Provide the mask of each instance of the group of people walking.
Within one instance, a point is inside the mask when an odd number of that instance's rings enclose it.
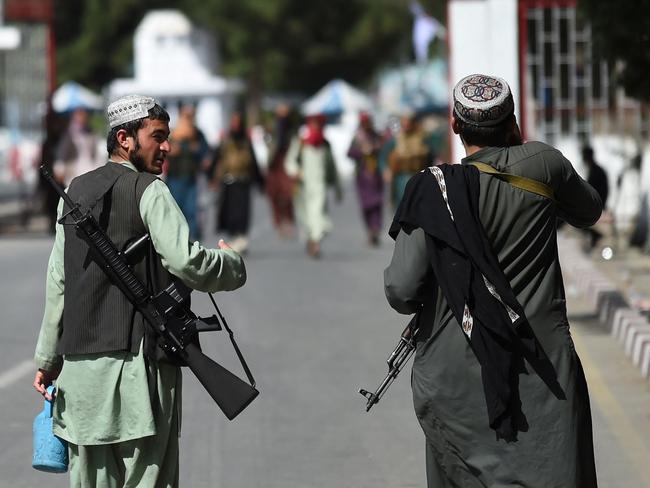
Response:
[[[587,181],[598,193],[603,203],[603,207],[606,211],[606,217],[602,219],[601,225],[584,229],[585,238],[584,249],[589,254],[601,244],[604,237],[608,234],[607,244],[603,249],[609,249],[618,254],[626,253],[630,247],[637,247],[643,250],[650,242],[650,236],[648,229],[650,222],[647,212],[647,199],[642,194],[641,173],[642,152],[638,152],[619,173],[614,185],[610,185],[610,176],[607,170],[597,162],[594,148],[586,143],[581,150],[582,160],[585,166]]]
[[[249,232],[252,221],[252,189],[257,188],[268,196],[273,225],[283,239],[292,238],[298,233],[305,242],[308,255],[317,259],[321,254],[321,244],[324,237],[332,229],[328,191],[338,203],[343,197],[343,186],[330,141],[325,137],[326,117],[318,114],[305,117],[302,126],[294,110],[288,104],[279,104],[275,111],[272,129],[267,133],[268,155],[266,165],[259,165],[249,129],[241,111],[231,113],[227,128],[216,147],[212,148],[195,122],[196,114],[193,105],[184,105],[179,108],[177,120],[170,132],[170,150],[167,154],[162,176],[188,223],[190,240],[200,240],[209,229],[229,237],[232,248],[241,253],[246,253],[249,246]],[[385,207],[396,208],[409,178],[435,160],[436,152],[418,124],[413,112],[406,113],[401,117],[399,131],[395,134],[378,131],[369,113],[363,112],[346,155],[354,162],[354,177],[361,218],[367,233],[367,241],[370,246],[379,246]],[[99,138],[89,129],[89,112],[80,110],[72,114],[68,130],[57,144],[52,159],[55,177],[67,187],[73,178],[102,165],[98,147]],[[207,210],[201,191],[216,191],[215,223],[205,222]],[[47,214],[55,215],[56,196],[45,186]],[[54,231],[54,218],[50,227]]]
[[[170,141],[171,149],[165,171],[169,189],[189,222],[191,238],[199,239],[201,235],[197,205],[199,176],[205,173],[211,188],[218,191],[215,231],[230,236],[232,248],[245,253],[249,245],[248,233],[251,223],[251,188],[257,187],[268,196],[273,224],[279,235],[285,239],[295,236],[296,229],[305,242],[308,255],[317,259],[321,254],[321,241],[332,228],[328,199],[330,190],[338,203],[343,197],[343,186],[330,141],[325,137],[326,117],[319,114],[306,116],[302,128],[289,105],[279,104],[275,110],[274,127],[269,131],[267,164],[262,169],[258,163],[249,132],[240,111],[231,115],[229,127],[216,149],[211,151],[203,135],[194,123],[194,110],[190,107],[181,108],[178,125],[171,132]],[[383,215],[388,193],[392,209],[396,208],[409,178],[435,159],[435,152],[412,113],[402,116],[400,129],[396,135],[385,136],[375,128],[370,114],[362,112],[347,154],[355,164],[354,175],[362,220],[366,228],[368,245],[379,246],[383,222]]]
[[[602,214],[601,196],[557,149],[540,142],[523,142],[515,116],[513,96],[505,79],[476,73],[459,81],[454,89],[451,129],[462,141],[467,156],[457,165],[435,165],[430,151],[406,121],[402,132],[387,146],[365,115],[348,153],[356,162],[356,182],[370,244],[376,244],[380,232],[384,186],[389,185],[397,209],[389,232],[396,246],[383,278],[387,300],[398,313],[415,315],[416,352],[412,377],[414,408],[425,437],[428,487],[545,486],[597,487],[589,399],[584,374],[571,338],[556,240],[557,218],[577,227],[591,226]],[[35,390],[50,399],[46,388],[56,379],[58,388],[54,406],[54,433],[70,443],[72,486],[178,486],[178,448],[180,369],[161,354],[140,315],[100,269],[72,227],[59,225],[48,269],[46,309],[36,350]],[[132,96],[109,104],[108,164],[72,180],[68,194],[83,203],[106,227],[106,234],[121,247],[148,231],[155,252],[138,258],[133,267],[141,280],[157,290],[173,279],[202,291],[233,290],[245,284],[246,272],[241,254],[222,241],[213,249],[192,241],[192,226],[179,210],[169,190],[192,196],[193,188],[183,178],[205,166],[221,187],[218,225],[235,236],[248,231],[250,186],[261,179],[241,118],[231,118],[230,130],[211,162],[205,159],[205,147],[197,132],[180,123],[169,141],[169,115],[150,97]],[[342,189],[320,116],[308,117],[305,131],[295,135],[280,115],[266,179],[276,225],[285,234],[293,209],[305,233],[309,255],[319,256],[321,239],[331,226],[326,210],[326,192],[331,186],[339,196]],[[169,157],[168,185],[157,179]],[[157,278],[148,281],[152,266]]]
[[[215,226],[215,230],[230,236],[232,248],[244,254],[248,245],[247,235],[250,225],[250,200],[251,186],[256,184],[262,188],[263,182],[241,113],[236,111],[231,115],[227,132],[216,150],[212,151],[201,131],[196,125],[194,107],[185,106],[180,109],[178,122],[170,135],[170,148],[165,166],[165,177],[171,193],[188,222],[192,241],[201,239],[203,231],[199,211],[199,181],[201,176],[205,176],[211,187],[219,190],[219,195]]]
[[[358,128],[354,136],[347,155],[355,162],[355,181],[362,216],[368,235],[368,242],[372,247],[380,244],[380,234],[383,228],[383,213],[388,195],[390,209],[395,210],[403,195],[408,179],[437,160],[437,149],[422,129],[414,113],[409,111],[401,116],[399,128],[396,134],[382,134],[374,127],[372,117],[367,113],[361,113]]]
[[[189,223],[191,238],[195,240],[201,237],[197,206],[198,196],[197,192],[199,176],[204,173],[211,188],[218,191],[215,232],[229,236],[232,248],[241,253],[246,253],[249,243],[248,235],[251,223],[251,191],[254,186],[266,192],[269,198],[273,222],[280,235],[285,238],[293,236],[296,217],[306,238],[309,256],[316,257],[320,256],[320,242],[331,226],[327,208],[327,189],[334,186],[337,198],[341,198],[342,192],[337,170],[329,143],[324,136],[324,118],[319,116],[307,117],[305,134],[298,135],[289,106],[283,105],[276,110],[276,128],[272,135],[269,150],[270,155],[266,171],[260,169],[242,113],[237,111],[231,114],[228,129],[214,151],[210,151],[202,132],[195,126],[193,109],[186,107],[180,111],[179,124],[171,131],[166,178],[171,192]]]

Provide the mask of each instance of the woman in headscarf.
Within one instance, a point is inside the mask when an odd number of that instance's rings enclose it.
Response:
[[[362,214],[367,231],[369,245],[376,247],[379,243],[379,235],[382,225],[382,218],[384,187],[382,174],[378,163],[378,159],[382,144],[382,136],[374,130],[371,117],[366,113],[361,113],[360,118],[360,124],[354,137],[347,155],[355,161],[356,175],[356,183]]]
[[[342,192],[331,148],[324,135],[325,119],[321,114],[307,117],[307,126],[303,136],[293,140],[285,162],[287,173],[295,178],[296,184],[294,199],[294,206],[297,218],[303,231],[307,238],[307,252],[313,258],[318,258],[320,254],[320,243],[325,234],[332,228],[327,207],[327,190],[329,186],[335,187],[337,200],[341,200]]]

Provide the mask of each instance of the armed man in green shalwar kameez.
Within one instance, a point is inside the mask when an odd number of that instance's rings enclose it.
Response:
[[[181,372],[177,365],[166,362],[151,333],[145,329],[143,318],[89,256],[87,246],[76,234],[73,226],[57,224],[55,241],[47,269],[45,312],[35,353],[36,371],[34,388],[49,399],[46,387],[56,380],[57,389],[54,405],[54,434],[68,441],[70,457],[70,486],[114,488],[125,486],[152,487],[178,487],[181,397]],[[107,108],[110,131],[107,138],[108,163],[73,180],[67,192],[74,201],[88,201],[92,213],[118,248],[123,248],[146,233],[150,235],[153,248],[134,259],[133,269],[143,283],[158,291],[175,276],[193,289],[211,292],[236,289],[245,283],[246,273],[242,258],[221,240],[217,249],[205,248],[198,241],[190,244],[188,224],[165,184],[155,176],[161,174],[163,162],[169,150],[169,114],[151,98],[133,95],[117,99]]]

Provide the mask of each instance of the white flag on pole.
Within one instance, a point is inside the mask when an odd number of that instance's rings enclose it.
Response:
[[[411,5],[411,11],[414,16],[413,32],[412,35],[416,60],[418,63],[425,62],[428,58],[428,47],[431,41],[436,37],[444,38],[446,32],[444,26],[435,18],[426,14],[419,2],[413,2]]]

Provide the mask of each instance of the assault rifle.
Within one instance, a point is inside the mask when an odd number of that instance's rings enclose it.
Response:
[[[210,293],[210,297],[218,315],[203,320],[192,313],[188,306],[191,289],[179,282],[174,282],[156,295],[152,295],[130,267],[127,259],[132,250],[146,240],[147,236],[141,238],[124,252],[120,252],[89,211],[84,213],[78,204],[73,202],[45,167],[41,165],[41,173],[64,201],[69,208],[58,221],[63,224],[70,217],[79,236],[87,243],[97,262],[112,281],[143,316],[158,338],[158,345],[171,357],[188,366],[229,420],[233,419],[253,401],[259,393],[249,369],[234,339],[233,334]],[[203,353],[196,340],[197,334],[203,331],[221,329],[221,323],[227,331],[251,385],[245,382]]]
[[[360,389],[359,393],[363,395],[367,400],[366,409],[367,413],[380,400],[388,388],[398,376],[404,365],[410,358],[415,350],[415,338],[418,332],[417,323],[418,313],[411,320],[400,336],[399,342],[387,360],[389,371],[374,393],[372,393],[364,389]]]

